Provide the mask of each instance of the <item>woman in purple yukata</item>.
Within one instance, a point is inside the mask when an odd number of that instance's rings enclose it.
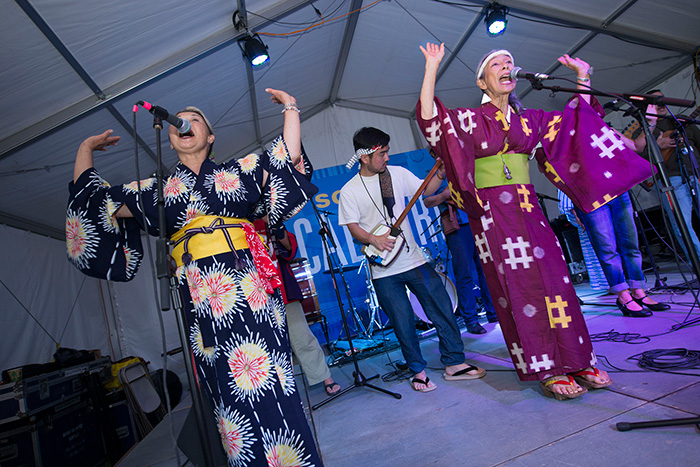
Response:
[[[544,157],[538,157],[539,169],[582,209],[588,212],[609,201],[649,175],[648,164],[623,145],[619,138],[602,120],[587,96],[576,95],[562,112],[524,110],[513,94],[516,83],[509,75],[514,66],[512,54],[505,50],[493,51],[482,59],[477,72],[477,85],[484,93],[481,107],[474,109],[448,109],[434,96],[437,71],[444,54],[444,45],[428,44],[422,49],[426,62],[425,74],[417,110],[418,121],[427,140],[444,162],[452,196],[456,205],[467,212],[506,344],[519,377],[522,381],[539,381],[545,395],[561,400],[579,397],[590,388],[604,388],[613,383],[607,373],[596,368],[596,358],[560,246],[538,204],[534,188],[530,183],[527,163],[537,144],[542,142]],[[579,83],[589,84],[589,64],[564,54],[558,61],[575,72]]]
[[[266,216],[272,225],[280,224],[299,210],[317,190],[308,180],[312,169],[301,149],[299,111],[294,98],[282,91],[266,89],[275,103],[284,105],[284,130],[268,151],[218,165],[209,158],[215,138],[212,127],[199,108],[188,107],[177,115],[191,121],[191,131],[181,134],[171,125],[169,129],[170,144],[180,158],[173,174],[165,180],[164,193],[167,236],[175,245],[171,254],[177,265],[176,276],[187,318],[187,327],[198,377],[204,396],[209,398],[229,466],[258,465],[319,466],[321,462],[295,384],[284,307],[279,287],[280,281],[265,248],[249,221]],[[84,273],[105,279],[127,281],[134,277],[143,256],[139,229],[158,236],[157,192],[154,179],[111,187],[93,167],[93,152],[116,144],[120,138],[109,131],[85,139],[78,151],[70,192],[66,228],[69,260]]]

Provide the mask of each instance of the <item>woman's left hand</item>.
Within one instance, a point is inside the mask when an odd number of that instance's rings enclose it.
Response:
[[[589,64],[578,57],[574,58],[570,57],[567,53],[557,59],[561,64],[574,71],[577,73],[577,77],[581,77],[582,78],[588,75],[591,68]]]
[[[270,94],[271,94],[270,98],[274,103],[284,105],[296,105],[296,99],[284,91],[270,88],[266,88],[265,91]]]

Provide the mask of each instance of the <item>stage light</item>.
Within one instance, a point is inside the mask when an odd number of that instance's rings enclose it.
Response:
[[[507,20],[506,16],[508,12],[508,8],[494,3],[486,7],[486,14],[485,21],[487,29],[487,33],[491,36],[497,36],[502,34],[506,31]]]
[[[260,66],[269,60],[269,55],[267,51],[267,46],[262,41],[256,33],[253,37],[249,35],[243,38],[238,41],[244,56],[248,59],[253,67]]]

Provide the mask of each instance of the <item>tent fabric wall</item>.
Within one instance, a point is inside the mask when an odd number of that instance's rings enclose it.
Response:
[[[0,369],[7,369],[31,363],[45,363],[51,360],[58,344],[64,347],[83,349],[100,349],[103,355],[112,355],[111,345],[117,344],[110,332],[111,310],[108,301],[103,301],[100,281],[80,274],[66,259],[65,243],[9,227],[0,226],[0,241],[2,245],[0,277],[0,301],[3,310],[0,316]]]

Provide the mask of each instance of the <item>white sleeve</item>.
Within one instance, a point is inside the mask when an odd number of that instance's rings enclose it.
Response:
[[[400,166],[395,166],[403,172],[401,175],[401,179],[405,186],[408,192],[408,197],[411,198],[418,190],[423,182],[423,180],[419,178],[409,170],[405,168]]]
[[[342,226],[354,223],[360,223],[360,211],[358,207],[356,198],[351,189],[347,189],[347,185],[340,190],[338,210],[338,224]]]

